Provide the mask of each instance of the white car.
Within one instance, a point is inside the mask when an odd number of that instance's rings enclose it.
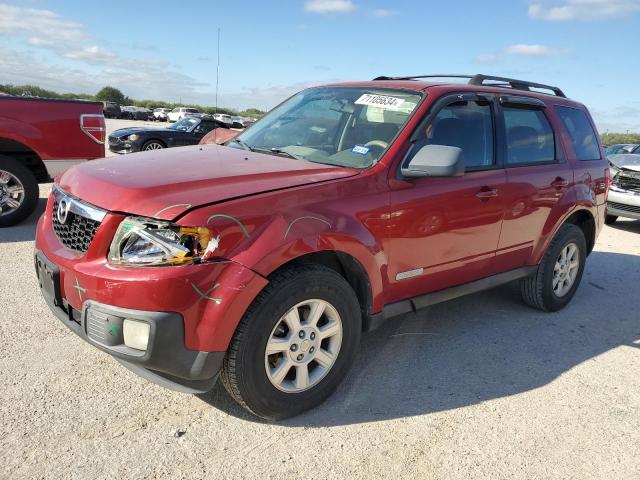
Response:
[[[168,115],[171,111],[171,109],[167,108],[157,108],[153,110],[153,116],[156,121],[167,121],[168,119]]]
[[[193,108],[181,107],[177,107],[179,108],[175,108],[168,113],[168,120],[171,122],[176,122],[192,114],[196,114],[201,113],[197,109]]]
[[[233,124],[233,120],[231,116],[232,115],[224,114],[214,114],[213,118],[229,126],[230,128]]]

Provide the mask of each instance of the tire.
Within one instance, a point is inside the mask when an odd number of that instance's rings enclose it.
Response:
[[[38,183],[32,171],[17,160],[0,154],[0,205],[3,209],[0,212],[0,227],[12,226],[27,218],[35,209],[39,198],[39,194]],[[19,206],[13,206],[17,201]],[[23,194],[17,194],[21,190]]]
[[[565,307],[573,297],[580,283],[584,269],[587,250],[585,236],[580,228],[570,223],[562,226],[553,239],[535,273],[531,276],[521,280],[521,291],[524,302],[533,307],[545,311],[557,311]],[[578,263],[570,286],[563,282],[554,288],[554,278],[556,263],[562,263],[561,254],[565,251],[571,251],[570,245],[576,246],[575,259]],[[565,278],[571,277],[574,271],[569,265],[566,270],[559,270],[558,275]],[[561,290],[566,287],[566,292]]]
[[[270,420],[281,419],[295,415],[319,405],[331,395],[348,371],[355,357],[362,329],[360,307],[354,291],[344,278],[332,270],[322,266],[298,266],[278,273],[252,303],[237,328],[224,360],[220,378],[227,391],[239,404],[257,416]],[[304,340],[292,330],[284,316],[292,313],[295,307],[306,302],[326,302],[325,311],[318,323],[317,336],[308,331]],[[268,339],[290,342],[282,351],[268,356],[266,349]],[[277,387],[267,371],[275,372],[286,363],[288,374]],[[310,344],[318,346],[314,353],[325,360],[325,352],[333,352],[333,363],[326,370],[317,361]],[[332,331],[336,331],[336,318],[340,319],[342,328],[339,338],[335,332],[332,337],[320,339],[329,325],[333,325]],[[301,313],[302,327],[309,328],[309,311],[305,304],[295,310]],[[299,372],[308,371],[308,386],[302,389],[297,385]],[[284,327],[288,330],[285,336],[276,337]],[[302,375],[299,380],[303,386],[306,375]],[[292,355],[298,355],[295,362]],[[297,362],[306,355],[306,359]]]
[[[167,147],[161,142],[157,140],[149,140],[142,145],[141,151],[154,150],[163,149]]]
[[[618,217],[619,216],[611,215],[606,215],[605,220],[605,224],[608,225],[612,225],[617,221]]]

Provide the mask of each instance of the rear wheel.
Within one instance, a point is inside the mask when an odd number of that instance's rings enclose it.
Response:
[[[237,329],[224,361],[221,379],[226,389],[237,402],[258,416],[268,419],[278,419],[295,415],[320,404],[333,392],[348,370],[355,356],[360,337],[361,327],[360,309],[356,295],[348,283],[334,271],[321,266],[301,266],[278,273],[251,305]]]
[[[605,220],[605,224],[607,225],[611,225],[615,223],[617,221],[618,217],[619,216],[611,215],[606,215]]]
[[[574,295],[579,285],[584,269],[587,249],[584,234],[580,228],[571,224],[562,226],[552,241],[534,275],[521,280],[521,289],[523,300],[529,305],[544,311],[557,311],[567,305]]]
[[[18,161],[12,158],[0,155],[0,227],[11,226],[25,219],[34,211],[39,197],[38,184],[34,175],[28,168]]]
[[[150,140],[143,145],[142,148],[143,151],[154,150],[162,149],[166,148],[164,144],[156,140]]]

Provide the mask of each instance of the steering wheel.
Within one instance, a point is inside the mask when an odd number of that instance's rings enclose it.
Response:
[[[373,140],[368,142],[363,146],[368,147],[372,147],[374,146],[379,147],[383,150],[387,148],[388,147],[388,143],[381,140]]]

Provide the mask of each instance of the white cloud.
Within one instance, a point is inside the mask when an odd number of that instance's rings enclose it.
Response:
[[[517,44],[509,46],[505,49],[506,53],[514,55],[526,56],[535,57],[544,57],[552,55],[554,52],[548,47],[544,45],[538,44]]]
[[[84,33],[82,25],[76,22],[70,21],[53,12],[46,10],[19,7],[2,3],[0,3],[0,34],[9,34],[22,33],[33,34],[33,32],[38,32],[38,37],[33,38],[47,38],[52,40],[65,41],[77,41],[86,39],[88,36]]]
[[[617,18],[623,17],[627,15],[640,12],[640,0],[564,0],[560,3],[556,2],[556,6],[546,6],[540,3],[534,3],[529,6],[528,13],[530,18],[538,20],[555,21],[594,20]]]
[[[328,13],[347,13],[355,10],[357,8],[351,0],[312,0],[305,3],[305,10],[310,12],[323,14]]]
[[[385,9],[377,9],[373,11],[373,15],[379,17],[389,17],[398,15],[399,13],[398,11]]]

